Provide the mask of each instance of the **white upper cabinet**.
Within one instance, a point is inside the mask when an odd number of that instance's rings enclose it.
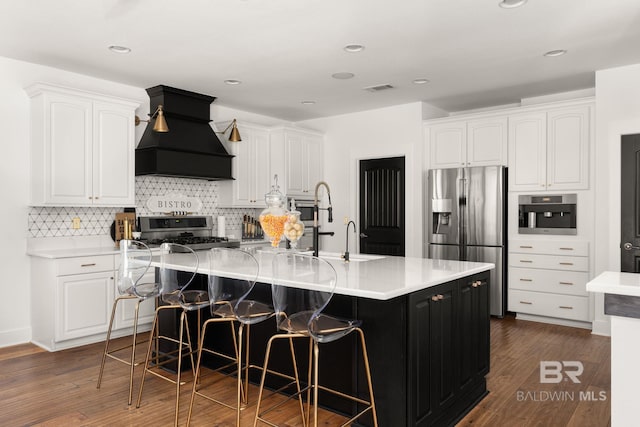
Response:
[[[589,188],[588,172],[589,164],[590,106],[580,106],[548,111],[547,119],[547,185],[549,189],[569,189],[574,190],[585,189]]]
[[[44,84],[36,84],[26,89],[31,98],[31,205],[70,206],[135,206],[134,120],[135,110],[139,104],[131,101]]]
[[[427,123],[425,134],[428,138],[429,151],[430,155],[428,163],[430,169],[496,165],[507,165],[507,117],[479,117],[474,119],[466,120]]]
[[[467,166],[482,166],[503,165],[507,164],[507,117],[494,117],[496,118],[469,120],[467,123]]]
[[[236,207],[261,208],[265,206],[264,201],[265,194],[269,191],[272,179],[271,174],[271,164],[270,160],[271,152],[270,138],[268,129],[246,123],[238,122],[238,126],[241,132],[242,142],[229,142],[226,146],[233,156],[232,165],[233,181],[220,181],[219,186],[219,204],[225,206]],[[227,126],[223,122],[220,126]]]
[[[275,129],[272,135],[274,142],[280,142],[284,149],[284,187],[280,190],[287,195],[308,198],[313,197],[316,183],[322,180],[323,162],[323,136],[315,132],[298,129],[286,128]],[[281,186],[283,177],[279,175]]]
[[[589,185],[588,178],[590,127],[590,105],[579,105],[511,115],[509,119],[509,186],[512,191],[569,190],[587,189]]]

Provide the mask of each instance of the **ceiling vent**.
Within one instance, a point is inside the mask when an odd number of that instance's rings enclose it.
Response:
[[[378,92],[394,88],[392,85],[388,84],[384,84],[380,85],[373,86],[367,87],[365,87],[364,90],[371,92]]]

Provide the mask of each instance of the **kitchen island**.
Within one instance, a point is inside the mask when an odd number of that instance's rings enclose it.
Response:
[[[362,320],[369,354],[379,426],[423,426],[452,425],[471,409],[487,394],[485,376],[489,371],[489,272],[494,264],[371,255],[353,255],[351,263],[342,262],[337,254],[319,254],[334,266],[338,276],[337,288],[326,312],[337,316]],[[321,345],[320,383],[324,385],[354,393],[366,398],[366,382],[355,336],[348,336],[340,340]],[[250,358],[254,364],[262,365],[267,340],[275,331],[275,322],[268,321],[252,326]],[[273,251],[256,251],[260,267],[258,291],[268,297]],[[350,402],[345,402],[330,395],[321,395],[320,404],[338,412],[353,414],[355,409]],[[282,355],[274,358],[283,364],[275,369],[287,371],[290,365],[287,349],[283,346]],[[206,286],[207,264],[199,267],[201,286]],[[224,330],[211,334],[217,341],[208,342],[207,346],[229,341],[220,336]],[[177,258],[168,263],[180,271],[180,262]],[[373,425],[365,416],[359,420],[362,425]],[[303,356],[297,360],[306,362],[307,358]],[[152,265],[160,266],[155,260]]]
[[[640,368],[638,364],[638,355],[640,351],[640,342],[637,338],[640,334],[640,274],[634,273],[605,271],[586,284],[587,291],[604,293],[604,312],[611,316],[611,425],[615,427],[634,426],[638,425],[637,416],[637,388],[640,381]]]

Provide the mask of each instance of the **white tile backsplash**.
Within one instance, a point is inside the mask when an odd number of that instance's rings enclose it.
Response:
[[[259,210],[246,209],[218,208],[217,197],[218,182],[194,179],[148,176],[137,176],[136,181],[136,215],[141,216],[155,215],[146,206],[147,199],[152,196],[171,194],[180,194],[186,196],[199,198],[202,202],[202,211],[194,214],[212,216],[214,225],[213,234],[217,234],[217,217],[221,215],[225,216],[226,228],[226,235],[234,234],[236,238],[240,238],[240,234],[243,215],[249,214],[257,217]],[[117,212],[122,212],[124,208],[84,207],[30,207],[28,211],[28,231],[30,237],[60,237],[108,235],[113,221]],[[72,227],[72,221],[75,216],[81,219],[81,227],[75,231]]]

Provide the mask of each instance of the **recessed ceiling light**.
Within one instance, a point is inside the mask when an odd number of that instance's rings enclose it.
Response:
[[[554,57],[561,56],[567,53],[567,50],[561,49],[557,50],[552,50],[545,53],[544,54],[543,56],[548,57]]]
[[[332,77],[336,79],[349,79],[354,77],[354,74],[349,72],[340,72],[332,74]]]
[[[224,83],[228,85],[238,85],[242,83],[241,81],[234,79],[228,79],[224,80]]]
[[[313,105],[317,102],[310,100],[305,100],[300,102],[302,103],[300,104],[307,105]]]
[[[346,45],[343,49],[348,52],[354,53],[356,52],[360,52],[364,50],[364,46],[359,44],[348,44],[350,45]]]
[[[429,83],[429,79],[419,78],[412,81],[414,82],[412,83],[417,84],[424,84]]]
[[[126,54],[131,52],[131,49],[127,47],[123,46],[116,45],[112,45],[107,48],[110,50],[110,51],[121,54]]]
[[[528,1],[526,0],[502,0],[499,4],[500,7],[508,9],[515,8],[519,7],[523,5]]]

